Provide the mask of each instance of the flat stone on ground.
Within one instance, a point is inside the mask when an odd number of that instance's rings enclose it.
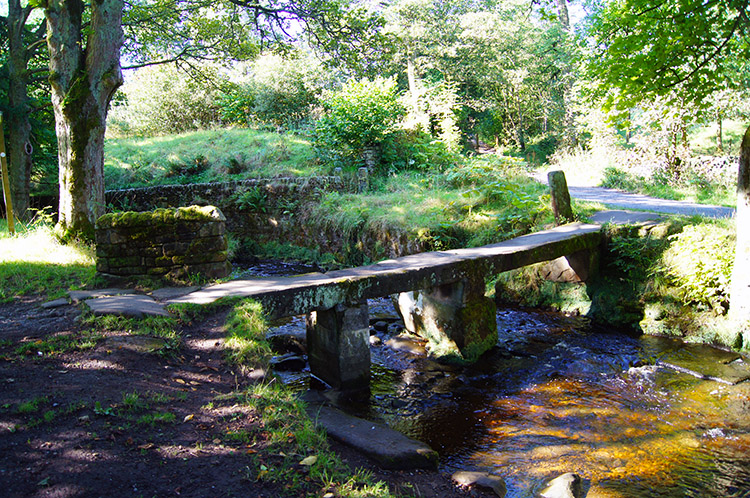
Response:
[[[111,288],[105,288],[107,289],[102,289],[78,291],[70,291],[68,294],[73,303],[76,303],[90,299],[111,296],[135,294],[135,291],[131,289]]]
[[[65,298],[61,298],[54,300],[43,303],[41,306],[44,309],[52,309],[61,307],[69,304],[69,300]]]
[[[181,297],[196,291],[201,288],[198,286],[188,286],[186,287],[166,287],[157,289],[150,293],[151,296],[158,301],[165,301]]]
[[[164,339],[147,336],[115,336],[105,340],[103,344],[105,348],[112,349],[124,349],[136,352],[147,353],[158,351],[166,347],[166,342]]]
[[[310,406],[308,409],[312,418],[327,431],[328,435],[335,439],[356,449],[371,458],[384,468],[391,469],[405,469],[423,468],[436,469],[438,464],[438,454],[426,444],[408,437],[382,424],[365,420],[348,415],[334,408],[323,406]]]
[[[591,222],[599,224],[609,223],[618,225],[633,224],[637,224],[652,221],[656,221],[661,220],[661,216],[654,213],[629,211],[623,210],[608,210],[606,211],[600,211],[594,214],[590,218]]]
[[[133,295],[123,295],[86,300],[86,303],[95,315],[115,315],[139,318],[146,315],[155,316],[169,316],[163,305],[157,302],[152,298],[148,296],[131,294]]]

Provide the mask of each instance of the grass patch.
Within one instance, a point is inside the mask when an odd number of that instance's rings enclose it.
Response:
[[[229,315],[226,325],[227,333],[225,344],[227,361],[244,369],[253,369],[258,368],[267,369],[273,353],[265,338],[268,325],[261,305],[255,301],[247,300],[236,306]]]
[[[747,127],[747,123],[734,120],[726,120],[722,123],[723,131],[723,151],[718,150],[717,143],[718,125],[714,123],[693,127],[689,133],[688,140],[694,153],[699,154],[713,155],[724,154],[737,155],[742,138]]]
[[[84,244],[72,243],[68,245],[61,244],[55,237],[50,226],[40,225],[27,229],[22,226],[17,235],[9,235],[7,227],[4,223],[0,226],[0,302],[7,302],[22,296],[36,296],[48,299],[61,298],[69,289],[78,289],[90,286],[96,283],[95,272],[95,258],[93,248]]]
[[[306,138],[292,134],[285,134],[249,129],[232,129],[228,128],[193,132],[151,138],[108,139],[105,144],[105,156],[104,171],[106,185],[111,189],[127,188],[165,184],[210,182],[253,177],[311,176],[329,173],[327,168],[322,168],[316,160],[311,144]]]
[[[95,331],[84,331],[66,334],[61,334],[48,336],[43,339],[23,343],[14,350],[15,354],[22,356],[36,355],[37,356],[57,354],[74,351],[80,351],[94,348],[98,342],[103,336],[99,333]]]

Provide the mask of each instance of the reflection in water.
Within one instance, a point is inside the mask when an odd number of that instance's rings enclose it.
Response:
[[[703,380],[651,364],[667,348],[675,349],[675,341],[640,339],[592,330],[584,319],[543,312],[505,310],[498,312],[499,346],[473,367],[463,369],[438,365],[423,356],[394,351],[385,346],[374,347],[371,405],[355,411],[383,420],[401,432],[426,442],[439,451],[445,471],[482,468],[506,479],[510,497],[533,497],[548,479],[569,471],[583,476],[588,497],[750,497],[750,381],[734,386]],[[371,302],[371,313],[383,316],[393,311],[387,299]]]

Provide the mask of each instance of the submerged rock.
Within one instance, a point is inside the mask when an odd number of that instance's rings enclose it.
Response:
[[[271,366],[278,371],[300,371],[304,369],[306,365],[306,362],[304,358],[291,353],[285,355],[274,357],[271,361]]]
[[[542,491],[539,496],[543,498],[580,498],[583,496],[581,478],[577,474],[571,473],[566,473],[550,481],[547,486]]]

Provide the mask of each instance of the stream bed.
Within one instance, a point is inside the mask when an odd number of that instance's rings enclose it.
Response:
[[[703,346],[685,345],[677,340],[646,336],[634,337],[592,328],[585,318],[529,309],[504,309],[497,311],[498,345],[471,367],[444,366],[427,358],[419,341],[394,338],[392,331],[377,332],[372,350],[371,396],[367,402],[343,407],[357,416],[383,421],[396,430],[427,443],[439,452],[442,471],[482,470],[504,477],[510,498],[535,497],[549,479],[570,471],[582,476],[587,498],[694,497],[750,497],[750,380],[734,385],[700,378],[665,366],[671,357],[689,355],[695,363],[743,363],[729,353]],[[389,298],[369,301],[371,322],[395,323],[398,319]],[[304,336],[304,317],[296,317],[277,323],[271,334]],[[284,381],[302,390],[309,388],[309,370],[281,374]]]

